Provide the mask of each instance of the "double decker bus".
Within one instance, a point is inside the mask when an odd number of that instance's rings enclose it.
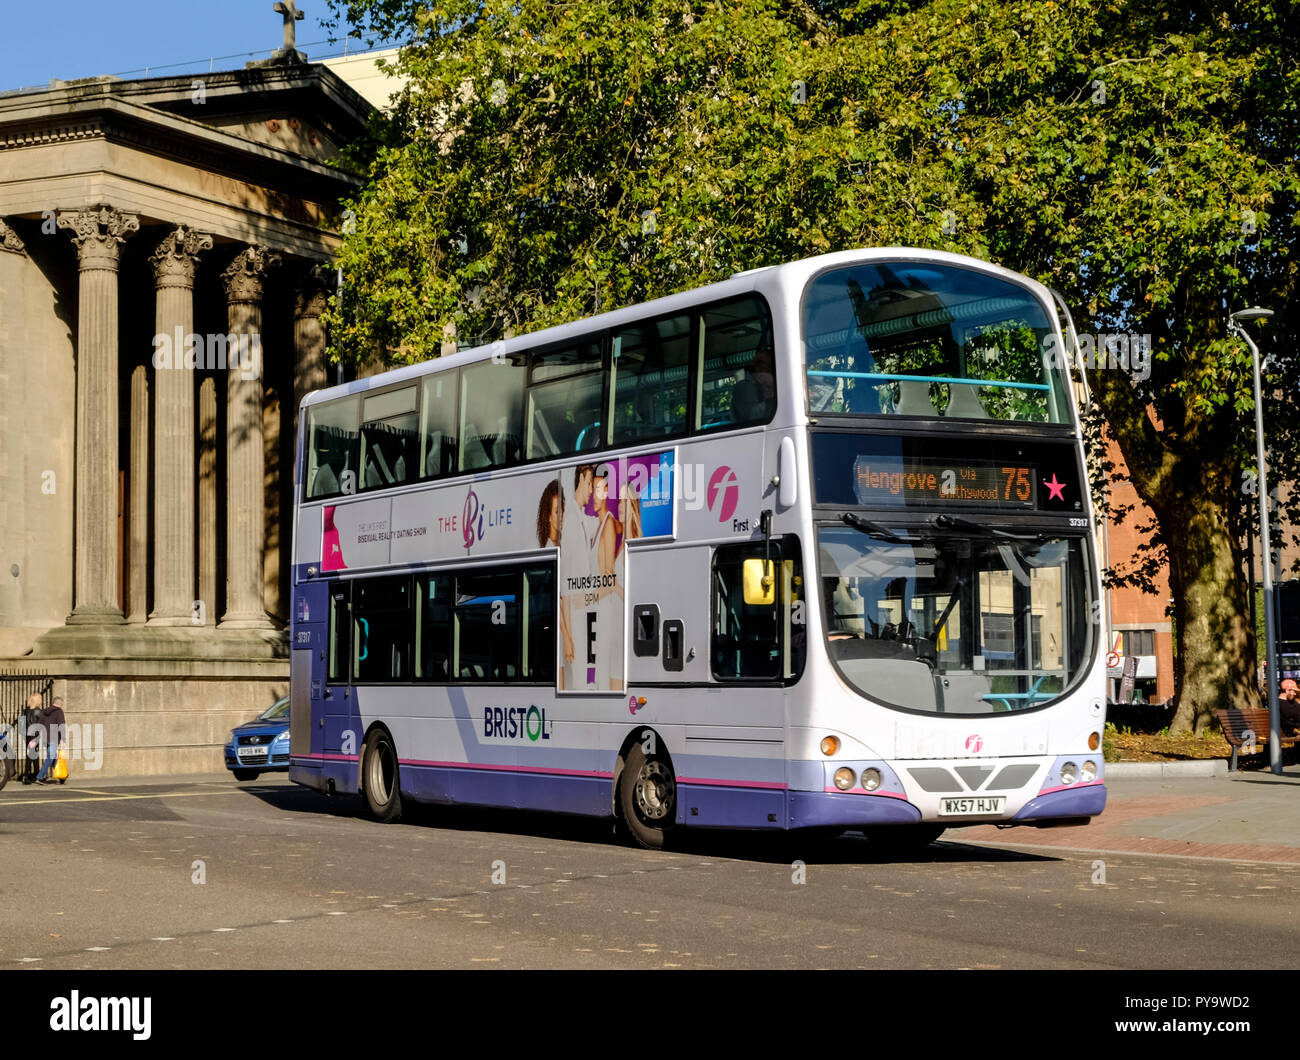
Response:
[[[1061,325],[1069,312],[1038,282],[981,261],[941,252],[894,248],[836,253],[740,274],[724,282],[316,392],[302,400],[295,478],[290,778],[326,793],[360,793],[376,819],[394,820],[408,801],[493,806],[613,817],[633,840],[654,849],[676,828],[859,830],[884,845],[927,844],[947,828],[976,824],[1043,826],[1086,823],[1106,802],[1101,747],[1105,694],[1099,578],[1081,435]]]

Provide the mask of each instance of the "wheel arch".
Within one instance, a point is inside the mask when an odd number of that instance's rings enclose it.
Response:
[[[647,734],[652,734],[654,741],[654,756],[666,760],[675,777],[677,772],[671,753],[661,732],[649,724],[631,729],[625,736],[616,757],[611,786],[609,794],[614,817],[621,820],[621,810],[619,804],[619,785],[629,752],[635,746],[644,744]]]
[[[400,753],[391,729],[381,720],[376,720],[371,722],[365,730],[358,753],[357,770],[357,794],[365,796],[365,752],[373,734],[382,731],[391,742],[397,762],[397,785],[400,793],[401,782]]]

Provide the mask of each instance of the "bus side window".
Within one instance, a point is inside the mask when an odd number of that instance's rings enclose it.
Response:
[[[425,379],[422,385],[420,421],[420,457],[419,478],[434,478],[456,473],[457,467],[458,369],[439,372]]]
[[[781,676],[781,641],[778,620],[778,593],[770,589],[770,602],[747,602],[745,560],[764,562],[764,550],[761,543],[719,547],[714,554],[712,602],[713,607],[711,656],[713,677],[722,680],[752,680],[775,679]],[[779,559],[779,550],[774,550],[773,559]]]
[[[448,682],[451,678],[452,614],[451,606],[452,577],[449,573],[416,576],[415,623],[415,677],[417,681]]]
[[[775,359],[770,315],[763,301],[752,297],[710,308],[701,314],[702,354],[700,402],[695,428],[700,430],[768,422],[776,409]]]
[[[573,453],[599,446],[603,374],[600,342],[591,341],[565,347],[532,352],[531,358],[526,421],[526,455],[529,460]]]
[[[371,489],[403,484],[416,478],[416,445],[418,436],[416,411],[416,387],[412,385],[398,390],[385,392],[364,398],[361,430],[361,448],[362,488]]]
[[[352,607],[354,678],[357,683],[374,682],[407,681],[411,679],[412,636],[411,607],[411,583],[408,577],[363,580],[355,583]]]
[[[645,439],[660,439],[678,436],[686,431],[690,375],[691,315],[681,315],[637,323],[614,333],[611,346],[612,444],[619,445]]]
[[[464,682],[479,681],[498,683],[516,680],[519,675],[520,630],[519,626],[520,570],[474,571],[456,576],[456,597],[454,614],[455,680]]]
[[[500,362],[489,361],[465,367],[462,373],[460,451],[459,469],[463,471],[508,466],[519,462],[521,454],[525,368],[522,358],[517,355]]]
[[[770,551],[760,542],[718,548],[714,555],[711,646],[713,677],[720,680],[798,680],[805,664],[807,645],[803,578],[797,537],[790,536],[772,541]]]
[[[331,496],[356,489],[355,476],[358,465],[357,451],[359,434],[358,427],[359,401],[353,397],[312,407],[309,411],[307,434],[308,449],[305,490],[307,499]],[[352,477],[350,483],[347,476],[350,472]]]
[[[523,581],[523,619],[521,626],[523,641],[521,652],[524,678],[531,682],[554,683],[556,662],[556,619],[557,611],[555,566],[525,569]]]
[[[329,604],[329,618],[327,672],[327,681],[331,684],[345,684],[350,682],[351,634],[351,617],[349,613],[350,583],[345,582],[331,586]]]

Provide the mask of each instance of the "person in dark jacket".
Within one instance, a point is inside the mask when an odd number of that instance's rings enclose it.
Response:
[[[1281,726],[1284,732],[1288,731],[1292,734],[1300,733],[1300,687],[1294,679],[1286,678],[1280,683],[1278,703]]]
[[[54,697],[51,707],[41,712],[37,723],[43,727],[45,734],[46,754],[44,763],[36,778],[36,783],[46,784],[56,782],[49,774],[57,758],[57,751],[65,736],[65,721],[61,697]]]

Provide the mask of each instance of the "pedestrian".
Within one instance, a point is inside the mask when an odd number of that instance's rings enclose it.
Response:
[[[43,704],[43,696],[39,693],[32,693],[27,699],[27,706],[22,715],[20,730],[23,734],[22,739],[25,744],[26,761],[36,761],[40,754],[40,741],[42,730],[40,723],[44,711]],[[22,784],[31,784],[35,778],[31,773],[25,771],[22,780]]]
[[[1281,682],[1279,690],[1278,705],[1281,724],[1283,731],[1293,735],[1300,734],[1300,687],[1294,679],[1287,678]]]
[[[62,697],[54,697],[51,707],[41,713],[38,724],[43,725],[46,747],[45,760],[35,782],[41,784],[55,783],[54,778],[49,774],[57,758],[58,749],[64,740],[65,728],[65,719],[62,707],[63,702]]]

